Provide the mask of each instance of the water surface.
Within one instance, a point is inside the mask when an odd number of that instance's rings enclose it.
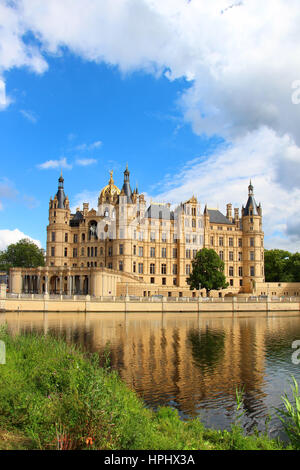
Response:
[[[281,424],[274,411],[274,407],[282,407],[281,396],[285,391],[291,396],[289,385],[293,374],[300,384],[300,366],[292,363],[292,342],[300,338],[300,316],[293,316],[287,313],[276,317],[242,318],[218,318],[201,314],[179,314],[163,313],[135,314],[53,313],[2,313],[0,317],[0,324],[6,322],[12,334],[33,331],[43,334],[48,333],[65,338],[69,342],[79,343],[89,351],[97,351],[101,356],[107,347],[110,352],[111,366],[117,369],[124,381],[142,397],[146,405],[154,409],[162,405],[168,405],[178,409],[183,420],[198,416],[207,425],[214,428],[229,429],[235,417],[235,387],[244,387],[244,415],[242,422],[246,432],[266,429],[266,420],[271,415],[268,427],[270,435],[284,437]]]

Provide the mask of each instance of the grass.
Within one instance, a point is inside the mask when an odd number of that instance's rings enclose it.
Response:
[[[106,357],[105,367],[99,367],[99,355],[85,354],[77,348],[51,336],[23,335],[12,337],[4,330],[0,330],[0,338],[6,343],[6,364],[0,366],[0,449],[62,449],[151,450],[190,450],[205,449],[210,450],[235,449],[272,450],[285,448],[284,444],[277,440],[270,440],[267,435],[258,435],[244,436],[240,427],[234,424],[231,431],[220,431],[208,429],[197,419],[184,422],[180,420],[177,411],[167,407],[161,408],[156,412],[147,409],[137,395],[122,382],[117,373],[109,368],[109,362]],[[293,443],[287,447],[293,448]]]

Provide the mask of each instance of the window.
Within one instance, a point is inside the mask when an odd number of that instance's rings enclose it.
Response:
[[[186,275],[189,275],[190,273],[190,269],[191,265],[189,264],[187,264],[186,267]]]
[[[191,250],[190,249],[186,249],[186,258],[190,259],[191,255]]]
[[[186,236],[186,243],[190,243],[190,236],[188,233]]]
[[[166,233],[164,232],[162,232],[162,242],[166,242]]]
[[[254,251],[251,251],[250,254],[250,260],[253,261],[254,261]]]
[[[192,219],[192,227],[195,228],[196,228],[196,220],[194,219]]]
[[[162,252],[161,256],[164,258],[166,258],[166,248],[162,248]]]
[[[119,254],[122,255],[123,255],[123,244],[120,244],[119,247]]]
[[[250,240],[250,247],[254,247],[254,238],[251,237]]]
[[[113,253],[113,249],[112,246],[109,246],[108,249],[108,256],[111,257]]]
[[[103,247],[100,247],[100,256],[103,256]]]
[[[243,281],[244,280],[240,279],[239,283],[242,288],[243,285]]]
[[[143,263],[139,263],[138,266],[138,272],[139,274],[143,274]]]
[[[234,270],[233,266],[230,266],[229,269],[229,276],[234,276]]]
[[[233,286],[233,279],[230,279],[230,286]]]
[[[65,233],[65,242],[68,242],[68,233]]]
[[[150,283],[153,284],[155,283],[155,278],[153,277],[150,278]]]
[[[229,237],[229,246],[232,247],[233,247],[233,238],[231,237]]]
[[[197,251],[195,248],[193,251],[193,258],[196,258],[197,252]]]
[[[224,260],[224,252],[223,251],[219,251],[219,256],[222,261]]]
[[[214,237],[212,237],[214,236],[210,237],[210,243],[212,247],[214,244]]]
[[[177,241],[177,234],[175,233],[173,233],[173,243],[176,243]]]
[[[94,250],[95,257],[97,257],[97,247],[95,247]]]
[[[172,270],[173,274],[177,274],[177,264],[173,264],[173,266]]]
[[[173,258],[177,258],[177,248],[173,248]]]
[[[133,245],[133,255],[136,255],[136,245]]]
[[[166,264],[162,264],[161,267],[161,274],[166,274],[166,270],[167,268]]]
[[[166,285],[166,279],[164,276],[162,279],[162,285]]]
[[[82,240],[84,243],[85,239],[85,234],[83,232],[82,236]]]
[[[223,237],[219,237],[219,246],[223,246],[224,242],[223,244]]]
[[[78,254],[77,256],[77,248],[73,248],[73,257],[76,258],[77,258]]]
[[[123,262],[121,259],[119,262],[119,271],[123,271]]]
[[[134,260],[133,265],[133,271],[135,274],[136,270],[136,263]]]
[[[73,239],[75,244],[76,243],[78,242],[78,235],[76,234],[75,233]]]
[[[256,267],[252,266],[250,268],[250,276],[255,276],[255,268]]]
[[[52,232],[51,237],[51,241],[54,242],[55,242],[55,232]]]
[[[239,252],[238,255],[238,261],[242,261],[242,252]]]
[[[150,247],[150,257],[153,257],[154,259],[155,255],[155,247]]]
[[[54,257],[55,255],[55,247],[51,247],[51,256]]]
[[[151,232],[150,235],[150,240],[151,242],[155,241],[155,232]]]
[[[234,255],[233,251],[230,251],[229,254],[229,261],[233,261],[234,259]]]
[[[88,247],[87,250],[87,256],[90,257],[90,247]]]
[[[67,248],[64,248],[64,256],[67,257],[68,256],[68,252]]]
[[[141,258],[143,255],[143,247],[140,246],[139,248],[139,252],[138,254]]]
[[[91,257],[95,256],[94,255],[94,247],[91,247]]]
[[[240,237],[238,240],[238,246],[241,247],[242,247],[242,240]]]
[[[156,264],[152,263],[150,265],[150,274],[155,274],[155,265]]]
[[[81,251],[81,256],[84,256],[84,249],[82,246]]]
[[[243,268],[241,267],[238,268],[239,276],[240,277],[244,276],[243,275]]]
[[[108,263],[108,267],[109,269],[113,269],[113,265],[110,261],[110,263]]]
[[[177,284],[177,279],[175,278],[173,278],[173,285],[176,286]]]

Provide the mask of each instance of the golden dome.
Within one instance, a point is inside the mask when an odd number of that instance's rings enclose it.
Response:
[[[99,197],[99,201],[100,203],[104,202],[109,201],[115,196],[120,194],[120,190],[114,183],[113,176],[113,171],[110,171],[110,179],[108,185],[105,186],[102,190]]]

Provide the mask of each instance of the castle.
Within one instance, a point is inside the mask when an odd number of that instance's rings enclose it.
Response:
[[[262,230],[262,207],[255,202],[253,187],[250,180],[248,188],[248,201],[241,211],[235,207],[232,215],[232,204],[227,204],[225,217],[219,210],[206,207],[202,210],[195,196],[172,210],[170,204],[156,203],[152,202],[147,205],[143,194],[139,194],[138,188],[132,190],[129,169],[125,168],[123,185],[121,189],[116,186],[111,171],[109,182],[100,192],[97,209],[90,209],[88,203],[84,203],[82,209],[78,208],[72,214],[68,197],[65,193],[63,175],[59,178],[57,192],[49,204],[49,221],[47,233],[46,266],[32,269],[15,269],[12,278],[13,292],[63,294],[67,295],[116,296],[130,295],[145,296],[162,295],[168,297],[193,297],[204,294],[204,290],[191,291],[186,281],[192,269],[192,261],[197,251],[203,248],[213,248],[225,263],[225,274],[230,287],[219,292],[213,292],[215,296],[252,292],[256,284],[264,282],[264,234]]]

